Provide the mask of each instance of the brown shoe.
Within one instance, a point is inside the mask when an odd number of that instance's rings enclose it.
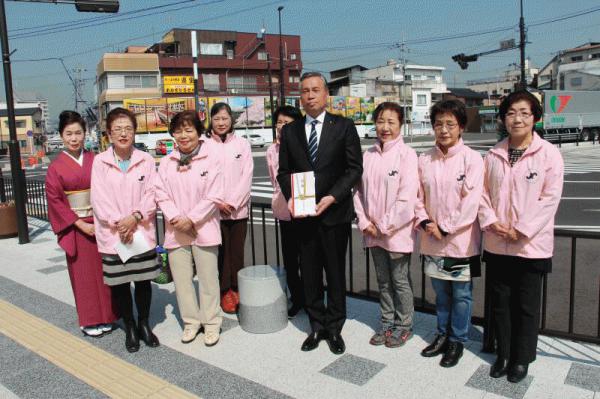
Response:
[[[369,344],[376,346],[384,345],[388,337],[392,335],[392,330],[390,329],[384,329],[382,328],[374,334],[371,338],[369,342]]]
[[[394,331],[390,336],[386,337],[385,346],[389,348],[396,348],[404,345],[413,336],[412,331],[408,330],[400,330],[398,331]]]

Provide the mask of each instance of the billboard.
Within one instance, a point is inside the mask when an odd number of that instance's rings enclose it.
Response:
[[[176,75],[174,76],[163,76],[163,92],[170,94],[194,94],[194,80],[192,75]]]

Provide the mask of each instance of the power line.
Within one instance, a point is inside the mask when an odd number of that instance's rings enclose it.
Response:
[[[118,14],[114,14],[107,16],[99,16],[88,18],[81,18],[73,20],[67,21],[63,21],[55,23],[43,25],[11,29],[10,28],[10,33],[27,31],[32,31],[26,33],[31,33],[37,30],[41,30],[61,26],[83,23],[88,23],[100,20],[109,20],[111,19],[142,12],[158,8],[168,7],[174,5],[181,3],[181,1],[175,1],[169,4],[133,10],[125,12],[121,12]],[[19,2],[16,0],[10,0],[14,2]],[[185,0],[188,1],[196,1],[194,0]]]
[[[174,5],[193,2],[197,0],[185,0],[167,5],[157,6],[146,9],[144,12],[150,10],[154,12],[143,15],[135,15],[124,18],[120,15],[109,20],[108,18],[95,22],[83,21],[77,24],[72,24],[67,27],[63,26],[49,29],[44,29],[34,32],[30,32],[14,35],[9,37],[10,40],[39,37],[57,33],[65,32],[99,26],[118,22],[122,22],[170,12],[173,12],[194,7],[203,6],[222,2],[226,0],[215,0],[191,6],[186,6],[157,12],[152,10],[159,8],[170,7]]]

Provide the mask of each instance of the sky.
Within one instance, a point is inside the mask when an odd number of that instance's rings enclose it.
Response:
[[[282,13],[282,33],[301,35],[303,69],[325,72],[357,64],[370,68],[385,64],[389,58],[399,58],[398,43],[406,42],[406,59],[410,63],[445,67],[444,77],[449,87],[463,87],[468,80],[498,76],[512,64],[520,62],[518,49],[482,57],[463,72],[450,56],[459,53],[471,54],[498,48],[501,40],[514,39],[518,42],[519,0],[278,0],[121,0],[119,14],[78,13],[73,5],[32,3],[5,1],[12,63],[13,85],[16,92],[36,93],[49,99],[50,118],[54,120],[61,110],[74,108],[73,86],[60,61],[46,58],[62,58],[68,70],[80,69],[85,82],[84,99],[94,104],[95,68],[104,52],[122,51],[127,45],[150,45],[159,41],[164,33],[175,27],[256,32],[264,26],[268,33],[278,33],[278,6],[284,6]],[[535,66],[542,67],[559,51],[591,41],[600,41],[600,5],[598,0],[523,0],[525,21],[528,26],[528,41],[526,54]],[[145,12],[135,11],[155,7]],[[3,85],[0,97],[4,98]]]

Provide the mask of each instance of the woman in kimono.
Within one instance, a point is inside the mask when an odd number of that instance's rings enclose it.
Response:
[[[136,118],[128,109],[116,108],[108,113],[106,121],[107,132],[112,144],[110,148],[97,156],[92,166],[91,201],[94,211],[98,249],[101,255],[105,283],[111,287],[115,304],[117,305],[125,326],[125,345],[128,352],[139,351],[140,339],[149,347],[158,347],[160,342],[149,327],[149,317],[152,293],[151,280],[158,276],[160,269],[155,250],[156,243],[154,218],[156,209],[153,183],[156,173],[155,161],[152,156],[133,147],[136,128]],[[133,242],[135,237],[137,243],[145,243],[148,250],[123,261],[117,253],[116,247]],[[134,293],[138,319],[137,327],[133,317],[133,302],[131,292],[131,281],[135,286]]]
[[[90,197],[91,170],[94,157],[93,153],[83,150],[86,124],[79,113],[71,111],[63,111],[59,118],[59,131],[65,148],[49,166],[46,178],[46,190],[49,219],[53,230],[57,236],[60,247],[65,251],[69,275],[74,295],[80,328],[85,335],[98,337],[111,332],[116,316],[112,304],[110,288],[103,283],[102,265],[96,242]]]

